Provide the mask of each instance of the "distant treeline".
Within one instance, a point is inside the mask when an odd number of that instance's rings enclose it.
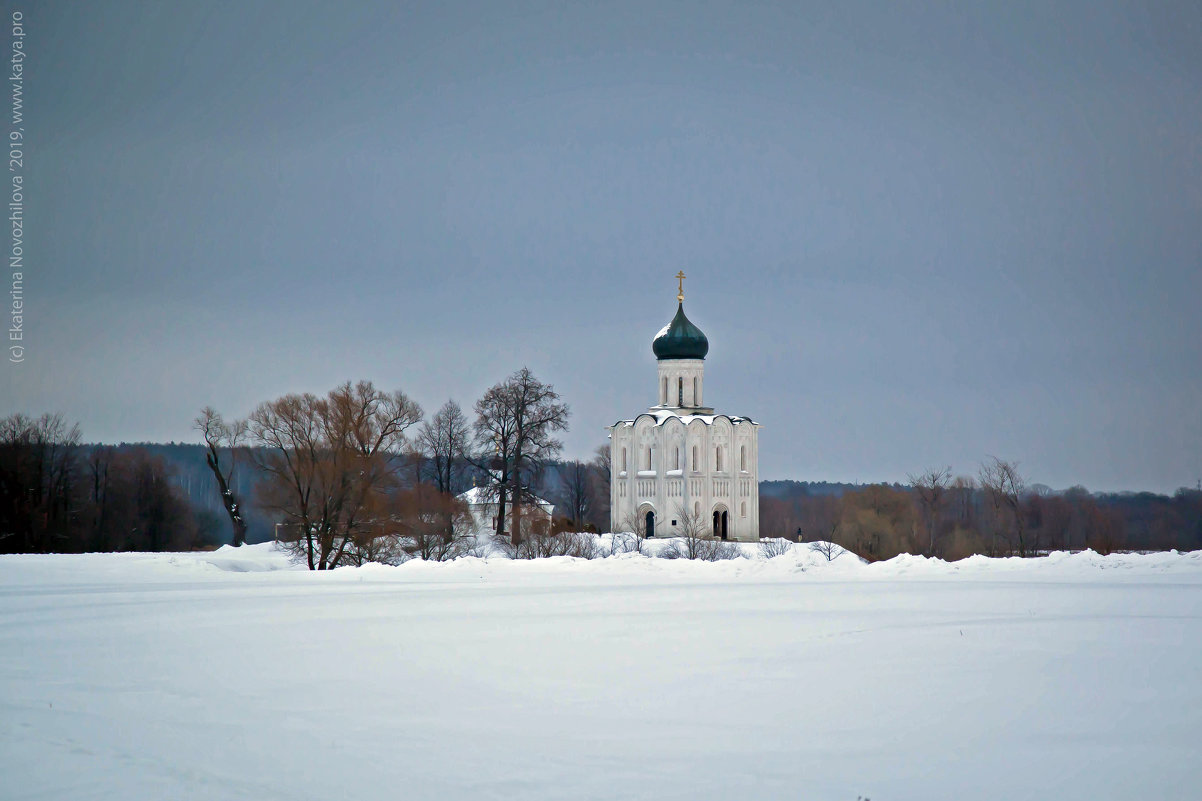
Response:
[[[871,560],[906,552],[957,559],[974,553],[1031,555],[1055,549],[1133,550],[1202,549],[1202,492],[1183,488],[1172,496],[1149,493],[1091,493],[1079,486],[1059,493],[1039,485],[1026,486],[1013,465],[994,460],[976,476],[952,477],[949,470],[929,471],[906,484],[870,485],[825,482],[761,481],[761,535],[807,541],[832,541]],[[0,553],[141,550],[185,550],[231,543],[234,531],[203,445],[182,443],[82,444],[80,429],[57,415],[12,415],[0,420]],[[608,448],[603,445],[589,462],[547,459],[530,472],[528,491],[556,504],[555,530],[610,530]],[[400,491],[417,488],[441,470],[444,496],[496,481],[496,472],[478,456],[451,455],[449,464],[439,467],[438,447],[416,448],[388,457]],[[229,474],[229,491],[246,505],[238,511],[245,524],[247,542],[266,542],[275,536],[277,523],[290,525],[262,502],[268,479],[253,448],[241,448],[240,469]]]
[[[217,519],[189,501],[178,482],[178,470],[163,456],[144,448],[80,445],[80,427],[66,422],[60,414],[33,418],[18,414],[0,420],[0,552],[11,553],[189,549],[216,542],[220,534]]]
[[[1053,550],[1092,549],[1104,554],[1117,550],[1193,550],[1202,548],[1202,492],[1184,487],[1171,496],[1149,493],[1092,493],[1080,486],[1061,491],[1024,483],[1014,464],[994,459],[982,465],[979,475],[952,477],[950,470],[935,470],[911,477],[911,483],[862,485],[821,482],[761,481],[761,536],[811,541],[831,541],[868,559],[886,559],[903,552],[956,559],[971,555],[1033,555]]]
[[[365,383],[337,388],[326,398],[287,396],[257,408],[260,440],[269,441],[268,423],[290,432],[323,432],[304,452],[295,445],[274,447],[240,441],[228,448],[213,432],[225,435],[235,429],[210,410],[202,411],[205,444],[155,443],[87,444],[78,426],[58,414],[13,415],[0,419],[0,553],[184,550],[278,539],[306,545],[320,533],[322,569],[381,555],[380,543],[402,541],[419,553],[455,554],[472,521],[458,494],[476,485],[485,489],[494,503],[515,497],[523,508],[542,496],[556,505],[555,531],[598,531],[608,527],[608,472],[600,457],[588,463],[554,460],[560,444],[526,420],[524,429],[511,423],[515,411],[552,409],[566,421],[566,407],[556,407],[554,391],[523,370],[494,387],[477,406],[478,418],[474,426],[451,400],[427,421],[417,405],[404,400],[405,427],[352,418],[343,412],[381,408],[389,398]],[[367,455],[361,445],[387,431],[390,446]],[[298,512],[290,493],[304,481],[304,499],[311,506]],[[508,538],[507,515],[496,515],[492,521]],[[523,533],[534,520],[523,520],[520,508],[515,515]],[[501,429],[496,437],[480,420]],[[291,476],[280,466],[299,465]],[[344,434],[330,435],[340,425]]]

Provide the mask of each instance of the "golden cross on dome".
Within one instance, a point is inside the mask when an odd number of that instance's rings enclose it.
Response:
[[[686,276],[683,271],[679,271],[675,277],[679,278],[678,279],[678,302],[683,302],[683,281]]]

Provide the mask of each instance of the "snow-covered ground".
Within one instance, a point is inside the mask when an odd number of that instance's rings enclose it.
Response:
[[[759,799],[1198,799],[1202,792],[1202,553],[1102,557],[1089,553],[1021,561],[977,558],[951,564],[911,557],[866,566],[848,555],[831,563],[801,547],[777,558],[704,563],[625,556],[595,561],[474,559],[308,573],[265,545],[212,553],[0,557],[0,797],[7,799]]]

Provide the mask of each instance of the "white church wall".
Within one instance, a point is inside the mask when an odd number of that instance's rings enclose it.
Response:
[[[654,514],[657,536],[680,534],[682,513],[698,514],[709,529],[715,511],[726,514],[726,533],[730,539],[751,540],[759,539],[758,458],[758,425],[747,418],[731,418],[704,407],[704,358],[676,359],[664,357],[657,361],[656,401],[649,412],[611,426],[611,519],[614,530],[627,530],[642,526],[643,514],[650,509]]]
[[[704,361],[700,359],[664,359],[657,363],[658,404],[665,407],[676,408],[686,407],[690,408],[703,406],[704,388]]]
[[[708,528],[715,510],[727,514],[727,534],[730,539],[755,540],[759,538],[758,467],[758,432],[755,423],[743,418],[734,424],[726,415],[669,417],[661,423],[648,413],[631,422],[617,423],[611,430],[611,499],[612,521],[615,529],[630,529],[640,524],[647,509],[655,513],[657,536],[680,534],[682,511],[700,515]],[[626,469],[622,471],[624,451]]]

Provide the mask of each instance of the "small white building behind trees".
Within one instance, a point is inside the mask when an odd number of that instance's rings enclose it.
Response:
[[[456,496],[467,505],[474,522],[474,533],[478,535],[490,535],[497,532],[498,503],[495,490],[484,487],[474,487]],[[550,530],[555,505],[536,497],[533,503],[527,502],[523,504],[521,520],[523,532],[541,526],[546,526]],[[512,517],[508,508],[501,529],[502,533],[509,533]]]
[[[758,469],[758,423],[748,417],[721,414],[704,405],[704,362],[709,346],[707,337],[684,315],[681,271],[677,314],[655,337],[651,346],[657,359],[657,404],[632,419],[620,420],[610,427],[611,467],[611,518],[614,531],[636,531],[647,536],[711,535],[718,539],[759,540]]]

